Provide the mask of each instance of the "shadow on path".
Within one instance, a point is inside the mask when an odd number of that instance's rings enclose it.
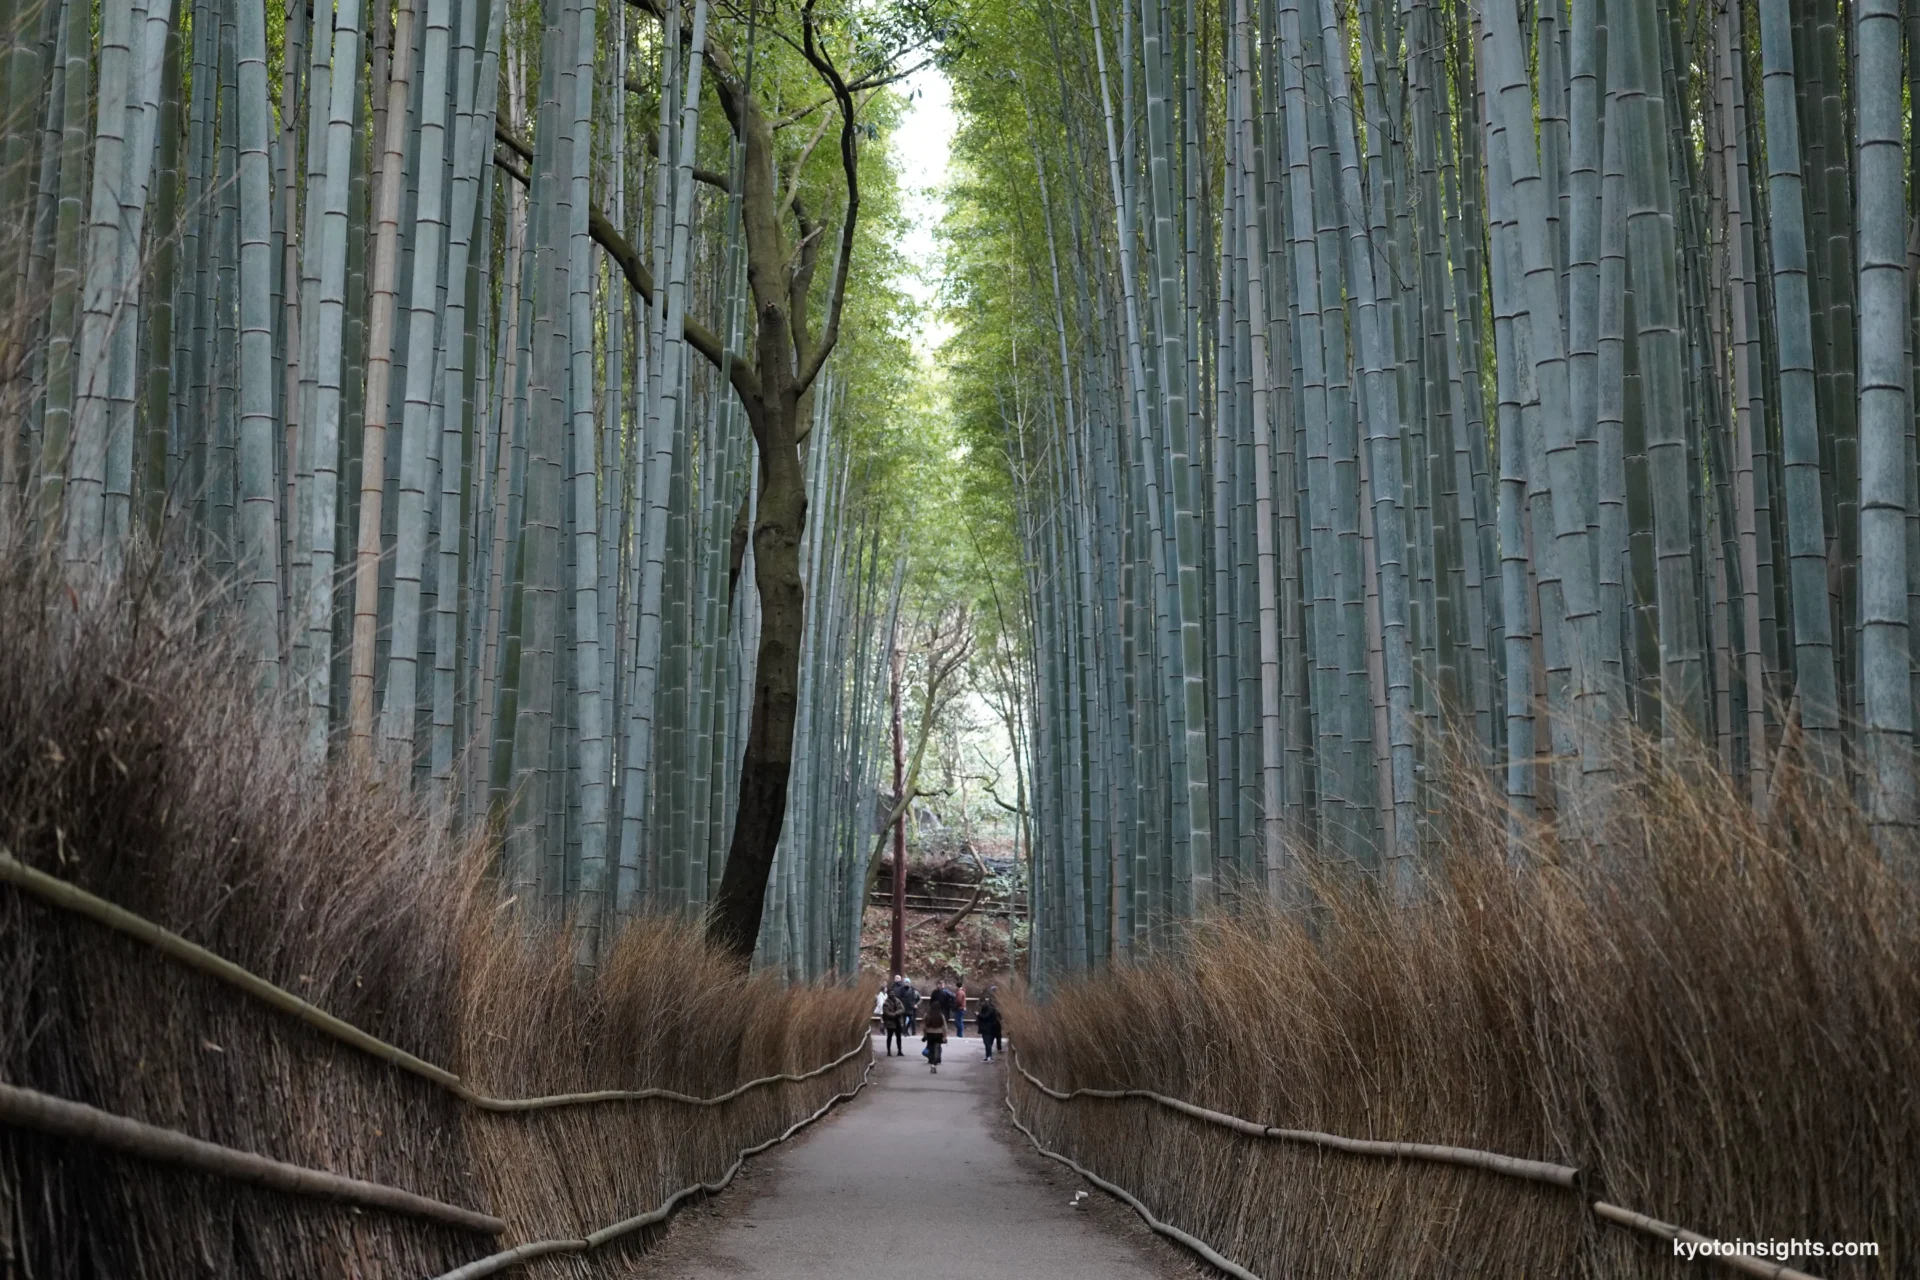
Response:
[[[905,1058],[877,1056],[870,1084],[863,1094],[787,1145],[749,1164],[752,1174],[684,1220],[632,1274],[638,1280],[734,1280],[741,1277],[787,1280],[878,1280],[904,1276],[916,1280],[1155,1280],[1198,1273],[1183,1253],[1154,1236],[1125,1208],[1093,1189],[1078,1210],[1071,1203],[1088,1183],[1038,1157],[1005,1119],[1003,1062],[983,1063],[978,1039],[950,1043],[939,1074],[931,1073],[913,1044]]]

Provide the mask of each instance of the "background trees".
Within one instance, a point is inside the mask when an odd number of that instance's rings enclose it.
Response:
[[[1484,768],[1522,827],[1546,820],[1572,857],[1600,853],[1633,724],[1677,759],[1701,742],[1761,810],[1778,791],[1783,764],[1810,764],[1863,799],[1889,858],[1911,874],[1914,544],[1913,263],[1889,248],[1914,227],[1910,121],[1894,119],[1913,54],[1879,9],[1782,3],[1233,0],[1217,5],[1029,1],[971,13],[970,48],[954,69],[964,171],[950,228],[959,330],[952,347],[955,406],[975,464],[1004,478],[1024,579],[1042,976],[1144,947],[1209,896],[1297,893],[1301,856],[1350,864],[1406,898],[1446,839],[1443,780]]]
[[[57,0],[11,0],[0,18],[8,335],[0,498],[11,529],[60,553],[80,575],[156,550],[230,580],[260,683],[300,704],[313,757],[348,750],[383,778],[430,790],[457,822],[496,824],[506,889],[536,915],[573,919],[581,964],[592,965],[605,932],[642,909],[704,911],[721,896],[717,935],[808,977],[848,966],[861,874],[848,815],[873,774],[864,748],[879,699],[877,642],[894,552],[870,495],[902,383],[903,300],[891,284],[896,199],[885,140],[899,104],[887,86],[940,31],[933,8],[564,0],[512,6],[495,0],[185,0],[177,6],[118,0],[100,13]],[[796,794],[787,777],[795,733],[813,750]],[[775,846],[793,822],[805,827],[782,864]]]
[[[700,0],[332,0],[310,3],[6,0],[0,217],[10,265],[0,495],[16,527],[86,580],[152,545],[230,582],[259,682],[299,705],[314,758],[335,749],[438,795],[458,821],[496,824],[509,891],[576,929],[582,963],[636,909],[710,910],[717,940],[806,976],[850,966],[887,748],[890,645],[964,606],[973,692],[1009,732],[1046,973],[1153,947],[1171,921],[1247,893],[1294,894],[1307,852],[1370,874],[1405,899],[1444,840],[1442,760],[1487,771],[1514,816],[1598,849],[1631,725],[1675,756],[1697,739],[1762,810],[1797,762],[1854,789],[1897,865],[1913,863],[1911,602],[1920,585],[1920,483],[1914,458],[1910,33],[1896,14],[1815,0],[1310,3],[715,4]],[[964,120],[947,242],[952,336],[933,375],[911,352],[896,274],[899,197],[883,144],[901,106],[887,85],[940,44]]]

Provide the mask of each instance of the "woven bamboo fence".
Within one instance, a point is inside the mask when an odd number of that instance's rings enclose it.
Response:
[[[659,1232],[653,1213],[693,1184],[716,1184],[752,1149],[859,1089],[867,1059],[865,993],[786,987],[770,976],[743,974],[709,950],[692,923],[635,917],[590,973],[581,969],[568,929],[541,904],[503,901],[489,872],[485,832],[463,842],[403,789],[339,768],[315,769],[274,709],[223,673],[245,669],[191,601],[89,597],[0,576],[0,1035],[0,1275],[12,1280],[166,1277],[438,1277],[520,1245],[548,1243],[550,1252],[514,1260],[516,1277],[617,1275]],[[572,1247],[620,1223],[631,1228],[594,1250]]]

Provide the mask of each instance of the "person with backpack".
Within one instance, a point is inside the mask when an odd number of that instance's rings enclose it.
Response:
[[[885,993],[881,1008],[881,1017],[886,1038],[886,1056],[893,1056],[897,1046],[899,1056],[904,1056],[904,1033],[905,1007],[897,992],[890,990]]]
[[[923,1038],[926,1043],[925,1055],[929,1061],[931,1072],[936,1073],[942,1057],[942,1049],[949,1024],[945,1011],[940,1003],[929,1000],[925,1016]]]
[[[992,1061],[995,1049],[1001,1045],[1001,1014],[995,996],[998,987],[990,985],[976,1012],[976,1025],[985,1049],[985,1061]]]

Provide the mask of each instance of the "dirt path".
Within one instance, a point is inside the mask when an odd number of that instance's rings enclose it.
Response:
[[[997,1280],[1155,1280],[1199,1274],[1184,1254],[1150,1233],[1132,1213],[1095,1189],[1076,1210],[1071,1203],[1085,1184],[1069,1171],[1038,1157],[1006,1120],[1002,1063],[983,1063],[977,1039],[953,1044],[938,1074],[930,1073],[914,1045],[906,1058],[877,1057],[870,1084],[862,1094],[786,1146],[757,1159],[732,1189],[682,1219],[633,1275],[651,1280],[814,1280]]]

